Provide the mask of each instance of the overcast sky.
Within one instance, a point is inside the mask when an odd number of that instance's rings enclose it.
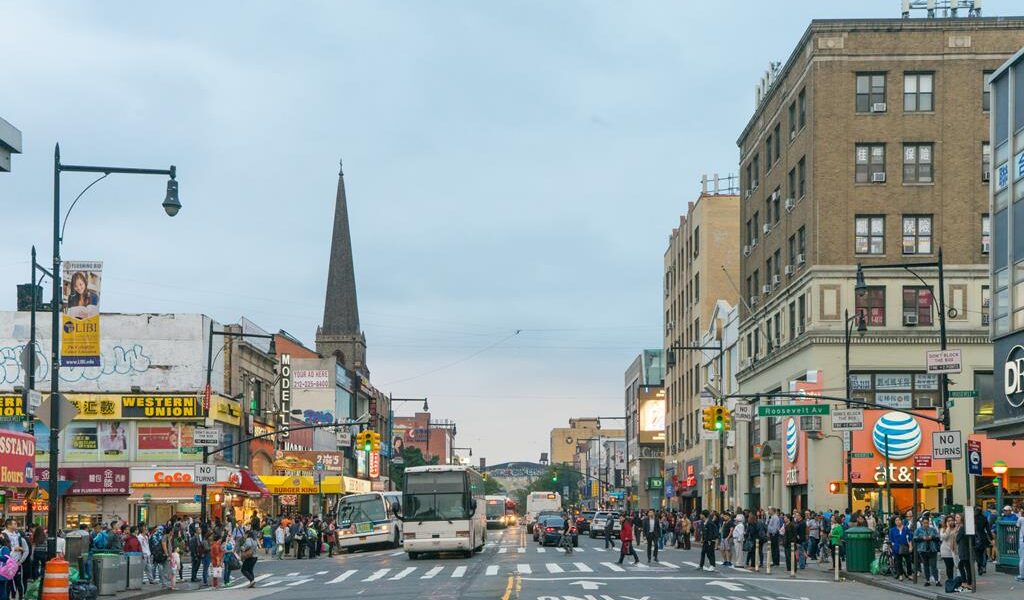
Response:
[[[24,155],[14,157],[13,173],[0,174],[4,242],[0,247],[0,309],[15,309],[15,284],[27,281],[29,247],[38,244],[42,263],[50,261],[53,145],[57,140],[68,163],[178,168],[182,211],[174,220],[162,214],[163,180],[113,175],[85,195],[66,228],[64,258],[104,260],[104,310],[123,312],[204,312],[225,323],[246,316],[269,330],[284,329],[311,345],[322,316],[338,161],[344,158],[361,314],[373,385],[398,397],[429,396],[434,418],[458,420],[458,445],[474,447],[474,461],[536,460],[548,447],[548,430],[576,416],[623,414],[623,372],[642,348],[660,346],[662,257],[670,230],[698,193],[701,174],[737,171],[736,138],[753,110],[753,89],[770,61],[786,59],[812,17],[899,17],[900,0],[656,2],[495,1],[247,2],[84,2],[30,3],[0,0],[0,115],[24,132]],[[62,178],[66,203],[91,180],[71,173]],[[986,15],[1013,15],[1013,0],[985,0]]]

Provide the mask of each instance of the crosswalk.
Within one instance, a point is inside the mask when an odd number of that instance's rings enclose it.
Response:
[[[263,574],[256,577],[256,587],[294,587],[306,585],[333,585],[354,582],[372,584],[408,580],[463,579],[475,565],[426,565],[422,566],[374,567],[310,573],[292,572],[285,574]],[[559,562],[549,561],[540,563],[522,562],[510,562],[499,564],[490,564],[483,567],[482,577],[501,577],[515,574],[524,575],[634,574],[639,572],[666,573],[697,566],[695,562],[681,561],[679,565],[669,562],[631,564],[631,560],[621,565],[616,560],[591,563],[580,561]],[[247,585],[247,580],[235,580],[236,585]]]

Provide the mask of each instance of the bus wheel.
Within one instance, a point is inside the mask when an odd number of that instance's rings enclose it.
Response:
[[[409,552],[408,555],[409,560],[416,560],[419,558],[419,554],[416,552]]]

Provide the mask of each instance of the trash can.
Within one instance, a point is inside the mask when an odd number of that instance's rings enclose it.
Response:
[[[859,573],[870,572],[871,563],[874,558],[874,532],[868,527],[851,527],[844,533],[846,548],[846,571]]]
[[[126,569],[126,590],[138,590],[142,588],[143,581],[144,561],[144,555],[140,552],[128,552],[124,554]]]
[[[72,530],[65,533],[65,559],[71,564],[77,564],[80,557],[86,555],[89,547],[90,541],[89,532],[84,530]]]
[[[92,569],[93,582],[97,586],[98,594],[102,596],[115,594],[126,589],[126,569],[124,555],[119,553],[101,552],[103,553],[94,553]]]

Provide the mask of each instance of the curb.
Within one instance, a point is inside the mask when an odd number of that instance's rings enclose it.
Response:
[[[965,597],[972,597],[971,594],[962,594],[952,595],[941,592],[934,592],[903,585],[889,581],[885,578],[878,579],[878,576],[873,576],[869,574],[853,573],[846,573],[846,577],[851,580],[864,584],[899,593],[913,596],[927,600],[959,600]]]

